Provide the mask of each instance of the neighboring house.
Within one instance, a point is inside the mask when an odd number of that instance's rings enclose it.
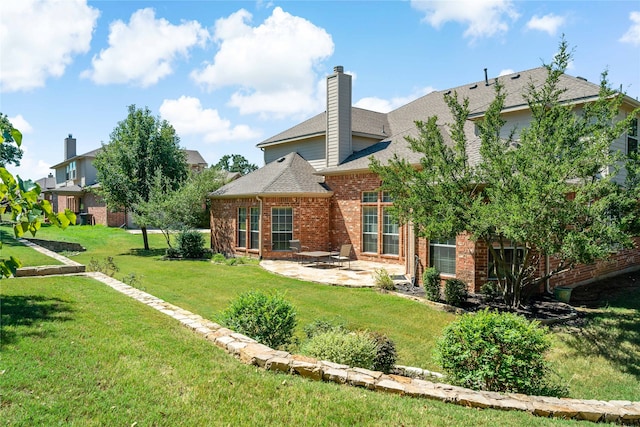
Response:
[[[353,259],[405,265],[407,274],[418,279],[426,266],[436,265],[444,277],[456,277],[466,282],[473,291],[489,280],[490,260],[486,244],[474,242],[463,234],[449,240],[430,241],[415,237],[413,227],[397,224],[389,213],[392,202],[386,194],[377,192],[381,179],[369,170],[370,156],[375,157],[384,164],[396,155],[418,166],[420,155],[411,151],[404,137],[417,135],[415,121],[437,115],[441,124],[452,123],[451,114],[443,98],[445,92],[457,92],[460,99],[467,96],[472,117],[465,126],[469,142],[469,158],[472,163],[479,160],[479,139],[475,134],[474,120],[481,118],[494,97],[494,84],[485,76],[484,80],[443,91],[433,92],[386,114],[351,107],[351,76],[344,73],[342,67],[335,67],[333,74],[327,77],[327,111],[320,114],[258,144],[264,152],[266,166],[222,187],[212,194],[211,229],[213,249],[230,253],[276,259],[289,258],[289,239],[296,239],[312,250],[335,250],[345,243],[353,244]],[[521,95],[531,81],[543,84],[547,70],[542,67],[499,78],[508,94],[503,115],[506,121],[505,132],[516,126],[524,126],[530,121],[530,112]],[[579,268],[553,279],[551,286],[581,282],[640,265],[640,250],[621,251],[604,262]],[[576,108],[597,98],[600,87],[578,77],[563,75],[560,83],[566,87],[565,101],[575,104]],[[637,148],[637,133],[616,140],[613,148],[626,153]],[[630,111],[639,105],[638,101],[625,96],[624,109]],[[616,179],[625,180],[623,171]]]
[[[54,207],[54,211],[59,212],[69,209],[79,215],[79,220],[115,227],[126,226],[133,226],[131,219],[123,212],[112,212],[108,209],[103,201],[95,192],[100,185],[97,179],[97,170],[92,163],[101,148],[96,149],[80,155],[76,155],[76,139],[70,134],[64,141],[64,156],[65,160],[51,167],[54,171],[55,179],[55,186],[45,188],[41,185],[43,197],[50,201]],[[191,171],[200,171],[208,166],[198,151],[185,149],[187,162]]]

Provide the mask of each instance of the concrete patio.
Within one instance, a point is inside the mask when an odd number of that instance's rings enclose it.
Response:
[[[271,272],[285,276],[307,281],[338,286],[355,287],[375,287],[374,275],[375,271],[384,268],[394,280],[397,283],[410,281],[404,274],[405,269],[404,265],[390,264],[385,264],[356,260],[349,262],[344,262],[342,266],[337,263],[321,263],[310,262],[300,263],[295,261],[283,260],[264,260],[259,263],[261,267]]]

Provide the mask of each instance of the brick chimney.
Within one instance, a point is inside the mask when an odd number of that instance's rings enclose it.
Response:
[[[327,103],[326,144],[326,155],[327,167],[331,167],[336,166],[346,159],[352,152],[352,121],[351,117],[352,97],[352,76],[344,73],[344,68],[341,66],[336,66],[333,73],[327,77]]]
[[[76,156],[76,140],[77,139],[73,138],[72,134],[69,134],[67,138],[65,138],[64,143],[64,160],[67,160],[71,158]]]

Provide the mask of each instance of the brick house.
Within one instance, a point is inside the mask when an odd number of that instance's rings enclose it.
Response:
[[[51,203],[55,212],[62,212],[66,209],[69,209],[78,215],[78,220],[112,227],[133,226],[131,218],[123,212],[111,212],[99,196],[94,191],[100,185],[97,179],[97,171],[93,162],[100,148],[78,155],[76,153],[76,140],[70,133],[64,141],[64,160],[50,168],[55,170],[50,176],[36,181],[41,184],[42,197]],[[187,162],[191,171],[200,171],[207,167],[207,163],[197,150],[185,150]]]
[[[351,96],[351,76],[336,66],[333,73],[327,77],[327,110],[258,144],[264,153],[266,166],[212,192],[211,227],[212,248],[229,254],[252,255],[270,259],[284,259],[290,256],[288,240],[296,239],[312,250],[335,250],[345,243],[353,244],[353,259],[405,265],[407,275],[419,279],[425,266],[437,266],[443,277],[456,277],[466,282],[471,290],[476,291],[490,279],[490,257],[485,243],[472,241],[465,233],[448,240],[428,240],[416,237],[412,226],[397,224],[387,210],[393,204],[386,194],[379,192],[380,179],[368,169],[371,155],[384,163],[396,155],[418,166],[420,156],[409,149],[405,136],[417,136],[415,121],[437,115],[442,124],[453,120],[442,96],[446,92],[457,92],[460,99],[467,96],[472,117],[465,126],[468,137],[470,162],[479,159],[479,139],[475,134],[474,120],[481,118],[494,96],[494,87],[485,74],[484,80],[428,94],[386,114],[352,107]],[[530,113],[521,93],[531,81],[543,84],[547,70],[541,67],[499,78],[508,94],[503,115],[506,121],[505,132],[515,126],[524,127],[530,119]],[[622,251],[595,265],[581,266],[565,274],[554,277],[548,286],[574,284],[640,267],[640,250]],[[565,101],[574,105],[577,110],[598,96],[599,86],[582,78],[562,75],[562,83],[566,88]],[[614,142],[612,148],[626,153],[637,148],[638,135],[636,130]],[[629,111],[640,105],[637,100],[625,96],[624,110]],[[552,257],[541,261],[540,269],[547,269],[554,261]],[[623,169],[615,179],[624,182]]]

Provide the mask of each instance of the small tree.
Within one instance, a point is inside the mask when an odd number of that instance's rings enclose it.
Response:
[[[370,168],[382,178],[381,189],[393,196],[395,211],[401,221],[414,223],[420,235],[429,238],[444,238],[467,231],[474,240],[484,241],[494,261],[496,277],[506,303],[515,307],[549,277],[572,268],[576,263],[590,263],[608,256],[612,247],[632,247],[633,226],[637,221],[638,180],[622,188],[613,181],[621,155],[611,150],[611,144],[628,129],[638,110],[619,120],[624,95],[611,89],[604,72],[598,97],[576,113],[575,106],[563,101],[565,90],[561,80],[572,55],[563,39],[559,51],[551,64],[545,66],[548,76],[541,87],[531,80],[523,96],[532,114],[531,123],[517,134],[515,129],[505,132],[502,113],[507,95],[499,81],[495,82],[495,98],[478,124],[481,160],[473,165],[469,160],[466,128],[470,112],[468,99],[458,100],[456,92],[444,96],[454,121],[443,127],[436,116],[416,123],[420,135],[416,138],[407,138],[412,150],[423,155],[418,169],[403,159],[395,158],[386,165],[372,159]],[[547,255],[557,257],[557,266],[544,273],[540,273],[539,262]],[[627,159],[628,170],[635,170],[633,159]],[[445,143],[444,128],[453,143]]]
[[[208,195],[223,185],[225,177],[218,168],[209,168],[197,173],[192,173],[179,189],[172,190],[165,177],[159,174],[155,176],[148,201],[139,203],[134,214],[134,220],[142,226],[157,228],[161,230],[166,240],[168,247],[172,247],[170,239],[171,232],[198,227],[209,210],[211,202]]]
[[[141,204],[149,201],[157,174],[161,175],[163,184],[169,190],[176,190],[188,177],[188,169],[185,152],[179,147],[179,139],[173,127],[166,121],[152,116],[149,108],[139,109],[132,105],[128,107],[128,116],[116,126],[110,136],[110,144],[103,145],[94,162],[101,187],[98,193],[110,209],[137,212]],[[146,224],[141,226],[145,250],[149,248]]]
[[[244,156],[237,154],[231,155],[224,155],[214,167],[230,172],[238,172],[243,175],[245,175],[257,169],[258,169],[257,165],[249,163],[249,162]]]

